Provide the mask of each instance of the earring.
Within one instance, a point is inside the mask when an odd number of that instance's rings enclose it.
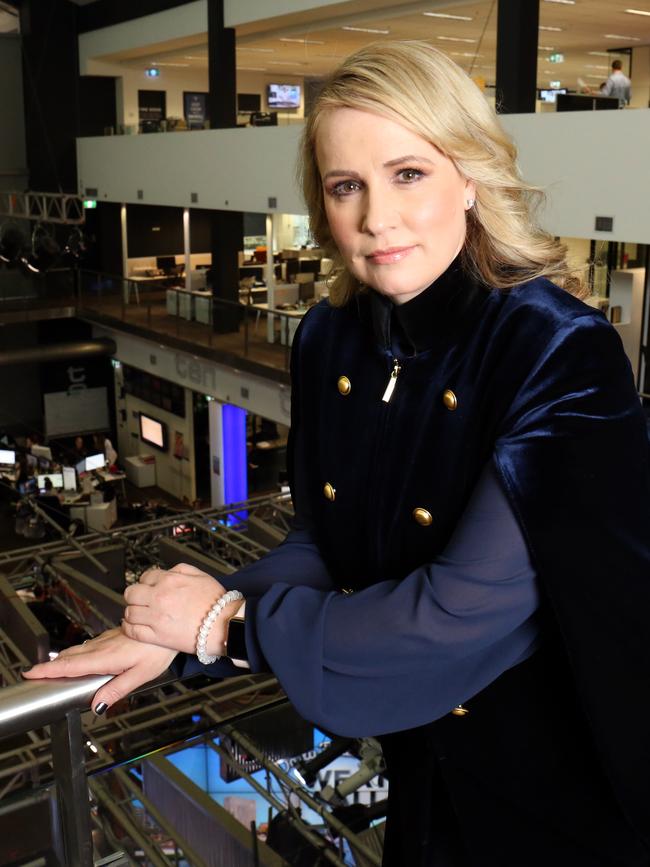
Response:
[[[467,210],[470,210],[475,204],[475,199],[473,198],[468,198],[466,201]]]

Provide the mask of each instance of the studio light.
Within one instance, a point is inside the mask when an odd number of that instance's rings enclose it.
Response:
[[[361,761],[358,770],[353,774],[347,777],[334,786],[325,786],[320,793],[322,798],[331,803],[342,803],[352,793],[378,775],[384,773],[385,765],[380,743],[375,738],[364,738],[360,743],[359,753]]]
[[[16,225],[10,223],[0,227],[0,263],[4,264],[7,268],[16,268],[28,244],[27,238],[22,229]]]
[[[19,262],[27,271],[38,274],[43,273],[53,266],[60,255],[61,250],[59,245],[54,238],[40,222],[35,227],[32,233],[31,244],[31,251],[27,257],[21,256]]]
[[[87,245],[86,240],[82,232],[79,228],[75,228],[71,233],[66,242],[61,254],[62,263],[68,267],[77,267],[87,251]]]

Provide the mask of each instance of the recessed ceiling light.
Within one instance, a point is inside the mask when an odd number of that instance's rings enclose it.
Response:
[[[269,65],[295,66],[300,66],[304,64],[294,61],[273,61],[268,61]]]
[[[562,32],[563,28],[555,26],[551,26],[539,25],[539,30],[558,32]]]
[[[606,65],[590,64],[586,64],[585,63],[584,68],[595,69],[607,70],[610,68]]]
[[[616,56],[613,52],[597,51],[591,51],[586,53],[589,54],[587,55],[594,56],[610,57],[614,58]]]
[[[241,47],[237,47],[236,51],[244,51],[260,53],[274,53],[275,49],[271,48],[267,48],[249,47],[243,46]]]
[[[164,62],[157,62],[153,65],[156,67],[181,67],[185,68],[190,66],[188,63]]]
[[[477,39],[471,38],[454,37],[444,36],[437,36],[437,39],[444,41],[460,42],[467,43],[473,43],[477,42]]]
[[[575,5],[576,0],[544,0],[544,2],[549,2],[558,3],[566,5]]]
[[[627,35],[613,34],[604,34],[604,38],[631,41],[641,41],[640,37],[631,36]]]
[[[312,45],[322,45],[326,44],[324,41],[312,40],[304,38],[300,38],[280,37],[279,41],[291,43],[296,43]]]
[[[444,13],[428,12],[424,12],[423,15],[430,17],[434,17],[438,18],[455,20],[468,21],[473,21],[472,17],[468,16],[457,15]]]
[[[366,33],[387,35],[391,30],[368,28],[358,27],[354,26],[344,25],[341,29],[348,31],[362,32]]]
[[[601,75],[592,74],[588,74],[587,73],[586,78],[596,79],[597,80],[601,80],[602,82],[603,76]]]
[[[538,45],[538,50],[545,51],[554,51],[557,49],[553,46],[544,46]]]
[[[207,55],[198,55],[194,56],[184,56],[184,59],[191,60],[207,60]]]
[[[629,14],[633,14],[637,15],[646,16],[650,17],[650,11],[639,10],[633,9],[624,9],[625,13]]]
[[[247,71],[266,72],[266,68],[252,67],[244,67],[238,66],[240,67],[236,67],[241,71]]]

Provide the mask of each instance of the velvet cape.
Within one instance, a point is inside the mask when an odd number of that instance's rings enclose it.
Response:
[[[650,486],[647,427],[619,336],[602,315],[542,278],[503,293],[446,276],[427,290],[411,356],[402,359],[393,399],[381,401],[394,362],[392,345],[366,294],[341,309],[322,302],[304,318],[293,346],[292,441],[295,507],[312,515],[319,550],[340,589],[358,589],[380,580],[399,577],[440,554],[460,517],[484,463],[492,458],[529,546],[548,608],[548,635],[556,638],[599,762],[627,819],[646,842],[650,841],[649,651],[645,625],[650,607]],[[413,520],[413,509],[426,508],[433,520],[426,528]],[[352,384],[346,395],[337,386],[342,375]],[[336,498],[324,497],[324,484],[331,484]]]

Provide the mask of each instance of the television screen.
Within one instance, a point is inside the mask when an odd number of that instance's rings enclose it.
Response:
[[[51,461],[52,459],[52,453],[50,447],[46,446],[33,445],[31,448],[31,454],[39,458],[42,458]]]
[[[145,442],[162,450],[166,450],[167,446],[167,429],[165,424],[159,421],[140,413],[139,422],[140,420],[140,438]]]
[[[15,464],[16,460],[16,454],[14,450],[0,449],[0,464],[5,465],[11,465]]]
[[[301,89],[300,85],[286,84],[269,84],[267,94],[268,108],[299,108],[301,101]]]
[[[85,468],[87,472],[98,469],[101,469],[105,466],[106,460],[104,453],[103,452],[92,455],[87,456],[85,460]]]
[[[45,480],[49,478],[54,489],[59,489],[63,488],[63,475],[60,473],[52,473],[48,474],[38,475],[37,480],[39,491],[45,491]]]
[[[63,479],[63,489],[67,491],[76,491],[77,485],[75,467],[63,467],[62,471]]]

